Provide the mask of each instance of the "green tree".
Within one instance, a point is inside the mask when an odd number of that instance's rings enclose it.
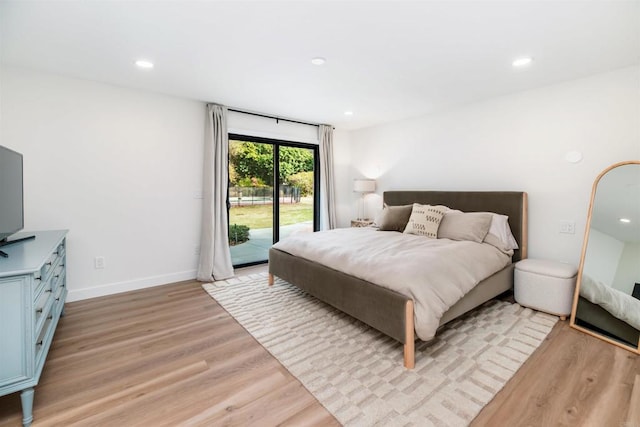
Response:
[[[237,185],[238,181],[238,176],[235,170],[235,165],[234,167],[233,163],[229,163],[228,173],[229,175],[229,181],[231,184],[232,185]]]
[[[240,141],[230,141],[229,154],[229,161],[235,172],[237,182],[244,179],[258,178],[270,185],[273,181],[273,146],[271,145]]]
[[[289,181],[289,177],[300,172],[306,172],[313,171],[313,155],[311,150],[292,147],[280,147],[280,171],[279,176],[282,182],[290,183]]]
[[[232,184],[244,182],[253,178],[272,186],[273,181],[273,163],[274,149],[273,145],[241,141],[230,141],[229,152],[229,167],[233,172]],[[289,183],[289,177],[300,172],[306,172],[313,171],[314,164],[313,159],[313,154],[311,150],[292,147],[280,147],[280,166],[279,177],[282,183]]]
[[[313,171],[306,172],[301,172],[288,176],[288,183],[293,186],[300,188],[301,196],[307,196],[313,194],[313,184],[314,180]]]

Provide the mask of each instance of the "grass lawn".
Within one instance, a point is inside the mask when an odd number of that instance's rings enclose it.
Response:
[[[272,217],[273,205],[250,205],[248,206],[232,206],[230,210],[230,216],[229,220],[230,224],[236,224],[247,225],[250,229],[271,228],[273,223]],[[304,197],[301,202],[292,204],[284,203],[280,205],[280,225],[289,225],[313,220],[313,199]]]

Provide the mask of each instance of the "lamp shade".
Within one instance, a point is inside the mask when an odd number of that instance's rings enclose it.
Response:
[[[354,182],[353,186],[353,190],[354,192],[365,193],[374,192],[375,190],[375,180],[369,179],[355,179]]]

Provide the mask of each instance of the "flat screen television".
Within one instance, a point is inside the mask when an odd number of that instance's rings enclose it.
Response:
[[[0,241],[6,240],[11,235],[21,230],[24,226],[23,180],[23,156],[19,153],[2,146],[0,146]]]

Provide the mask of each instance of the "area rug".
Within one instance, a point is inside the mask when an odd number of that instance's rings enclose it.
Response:
[[[558,318],[503,301],[491,301],[446,326],[428,343],[416,342],[416,369],[408,370],[403,367],[403,346],[398,342],[305,293],[287,282],[277,278],[273,286],[267,286],[267,272],[202,285],[204,289],[300,381],[339,422],[346,426],[466,426],[508,381],[550,332]]]

